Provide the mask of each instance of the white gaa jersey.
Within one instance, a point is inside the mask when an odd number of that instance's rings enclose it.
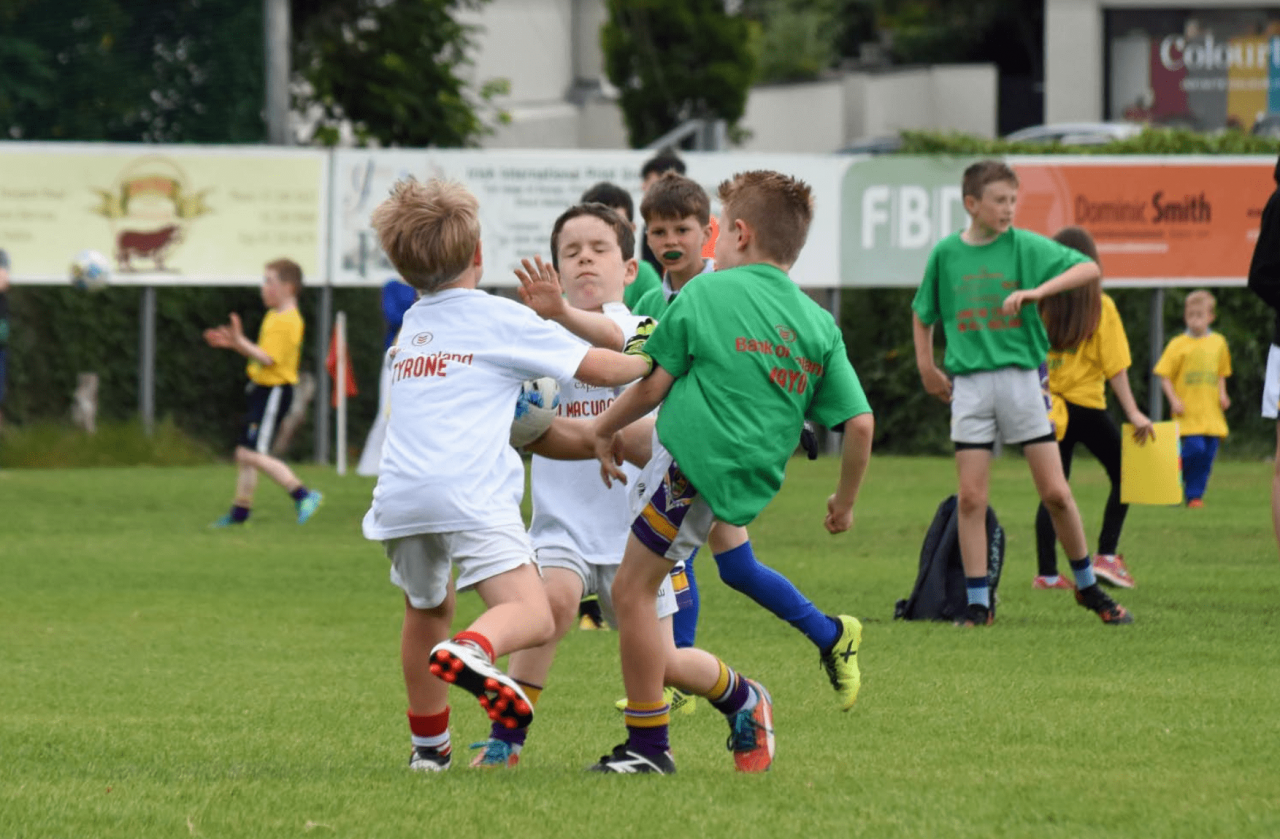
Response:
[[[510,429],[522,381],[543,375],[570,381],[589,348],[557,324],[545,321],[524,305],[474,289],[448,289],[421,297],[405,314],[392,364],[388,427],[372,504],[363,521],[364,537],[380,541],[415,534],[466,530],[523,524],[520,509],[524,479],[522,458],[509,444]]]
[[[531,469],[532,517],[530,536],[535,549],[557,548],[571,551],[592,565],[615,565],[620,564],[632,521],[627,488],[633,486],[640,470],[628,463],[622,467],[628,478],[627,486],[616,483],[609,489],[601,480],[598,460],[565,461],[533,455]],[[589,418],[600,415],[624,389],[589,385],[570,378],[558,380],[561,394],[557,416]],[[602,311],[619,325],[625,337],[630,337],[644,318],[632,315],[622,303],[608,303]]]

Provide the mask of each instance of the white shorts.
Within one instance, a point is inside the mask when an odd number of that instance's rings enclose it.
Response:
[[[1004,443],[1020,444],[1053,434],[1047,411],[1038,371],[1009,367],[991,371],[984,371],[954,377],[951,407],[951,438],[954,443],[984,446],[995,443],[998,438]]]
[[[1280,415],[1280,347],[1272,344],[1269,349],[1263,385],[1261,415],[1268,419],[1277,419]]]
[[[419,534],[383,541],[386,554],[391,563],[390,581],[403,590],[414,608],[429,609],[439,606],[445,599],[450,576],[454,565],[459,570],[455,588],[460,592],[469,589],[478,583],[526,564],[534,564],[534,552],[527,533],[521,524],[477,530]]]
[[[672,455],[662,445],[655,430],[651,458],[628,492],[633,516],[632,533],[640,542],[655,553],[673,562],[687,559],[705,542],[715,518],[708,504],[681,472]]]
[[[592,565],[573,551],[558,547],[537,549],[537,560],[540,568],[560,568],[574,572],[583,583],[583,596],[594,595],[598,596],[604,618],[613,626],[618,626],[611,598],[611,588],[619,565]],[[671,577],[664,578],[657,597],[657,615],[660,620],[676,613],[678,608]]]

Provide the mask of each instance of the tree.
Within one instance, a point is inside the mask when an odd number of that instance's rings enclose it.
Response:
[[[723,119],[732,127],[743,117],[749,89],[756,77],[757,62],[752,47],[751,25],[743,16],[725,14],[723,0],[608,0],[608,20],[600,33],[608,78],[620,90],[620,102],[632,146],[640,148],[690,118]]]
[[[320,115],[316,138],[327,145],[336,142],[340,125],[349,123],[361,144],[374,140],[389,146],[468,146],[492,129],[480,114],[496,94],[506,91],[505,81],[490,81],[474,91],[459,72],[469,65],[476,27],[457,21],[457,12],[478,9],[488,0],[354,0],[318,3],[295,0],[295,70],[311,89],[295,98],[297,110]],[[494,112],[493,118],[501,122],[506,115]]]
[[[58,0],[11,0],[0,5],[0,121],[10,139],[178,142],[250,142],[263,140],[262,95],[261,4],[230,0],[173,0],[163,3],[145,0],[86,0],[72,5]]]

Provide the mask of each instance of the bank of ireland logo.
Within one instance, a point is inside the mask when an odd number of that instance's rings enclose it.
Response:
[[[788,344],[794,343],[797,337],[795,332],[787,326],[779,324],[780,325],[775,325],[775,329],[781,341]]]
[[[415,346],[424,346],[430,343],[433,339],[433,334],[430,332],[422,332],[413,336],[411,343]]]
[[[109,220],[115,247],[114,258],[118,272],[128,273],[146,270],[179,274],[181,269],[165,264],[186,238],[193,220],[209,212],[205,199],[211,189],[195,190],[187,175],[172,159],[159,155],[149,155],[134,160],[125,167],[109,189],[94,189],[101,203],[93,211]],[[140,260],[151,265],[138,265],[134,260]]]

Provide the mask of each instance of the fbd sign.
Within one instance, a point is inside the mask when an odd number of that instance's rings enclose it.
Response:
[[[969,222],[962,201],[961,181],[965,168],[980,158],[955,158],[901,156],[873,158],[847,169],[842,190],[842,284],[848,286],[916,286],[920,282],[930,250],[941,238],[964,229]]]

